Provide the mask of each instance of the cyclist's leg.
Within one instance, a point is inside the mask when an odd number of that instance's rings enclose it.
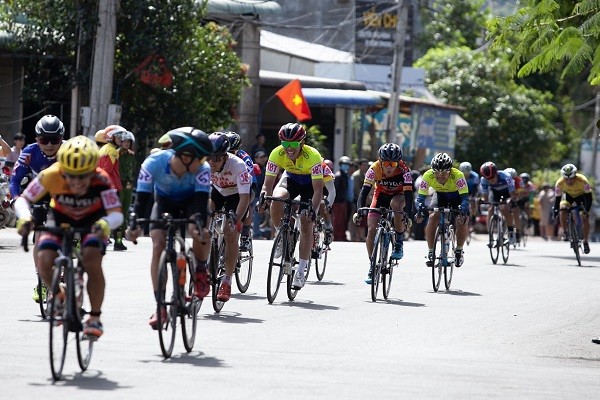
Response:
[[[440,215],[438,211],[430,212],[426,227],[425,228],[425,235],[427,243],[428,249],[427,262],[427,266],[432,266],[428,264],[432,262],[434,255],[433,253],[435,237],[436,230],[439,222]],[[430,207],[434,208],[439,206],[442,207],[447,204],[445,196],[442,195],[436,192],[432,195],[431,200]]]
[[[402,212],[404,209],[406,200],[404,194],[400,193],[391,198],[390,204],[390,208],[395,211],[394,216],[394,224],[396,245],[392,253],[392,259],[399,259],[403,258],[403,244],[404,234],[406,227],[404,219],[404,215]]]
[[[82,257],[86,272],[88,276],[87,283],[87,290],[90,302],[90,316],[85,324],[84,333],[93,335],[97,337],[101,336],[103,332],[103,327],[100,321],[100,317],[105,291],[105,280],[102,268],[102,261],[105,245],[95,235],[89,234],[82,241]]]
[[[559,225],[563,232],[563,240],[567,240],[568,236],[568,230],[567,219],[569,216],[569,209],[573,200],[567,195],[565,200],[561,200],[559,207],[560,210],[559,215]]]
[[[38,242],[37,244],[38,250],[35,255],[36,257],[35,263],[41,278],[46,287],[51,287],[53,272],[54,261],[58,255],[58,251],[61,245],[61,237],[45,232],[38,236]]]

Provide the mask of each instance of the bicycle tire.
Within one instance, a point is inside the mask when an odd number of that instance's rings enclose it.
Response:
[[[75,295],[76,299],[76,307],[74,315],[76,315],[79,322],[76,332],[76,342],[78,363],[82,371],[86,371],[90,364],[93,352],[94,343],[97,338],[93,337],[86,337],[83,333],[83,320],[86,313],[85,308],[89,307],[91,309],[88,303],[88,297],[86,294],[86,277],[83,273],[84,268],[78,266],[76,272],[82,275],[77,277],[75,285],[76,291]],[[81,263],[80,258],[77,263]]]
[[[318,281],[322,281],[326,269],[329,247],[328,245],[325,245],[325,234],[322,224],[319,225],[318,243],[316,247],[316,257],[314,258],[315,264],[315,271]]]
[[[381,274],[381,254],[383,247],[383,242],[382,235],[383,233],[381,228],[377,228],[373,244],[373,248],[371,258],[371,271],[372,275],[371,284],[371,298],[373,302],[377,302],[377,296]]]
[[[382,286],[383,284],[382,291],[383,297],[387,300],[389,296],[393,275],[393,268],[396,263],[397,265],[397,260],[392,261],[390,252],[393,245],[392,241],[388,240],[386,244],[382,250],[381,257],[382,262],[381,275]],[[389,237],[392,237],[392,233],[388,232]]]
[[[178,285],[173,275],[172,264],[176,260],[172,260],[167,251],[163,251],[159,259],[158,282],[156,315],[158,321],[157,326],[159,341],[162,353],[165,358],[169,358],[171,356],[174,346],[178,313],[177,306],[176,291],[175,286]],[[166,319],[163,319],[162,310],[166,308]]]
[[[240,293],[244,293],[248,290],[251,279],[252,274],[253,260],[253,243],[251,235],[249,239],[249,244],[248,251],[240,252],[236,265],[235,270],[235,277],[237,286]]]
[[[569,221],[568,225],[570,237],[570,244],[574,252],[579,266],[581,266],[581,260],[580,247],[577,227],[573,219],[573,214],[570,210],[568,215]]]
[[[223,239],[221,246],[218,246],[217,238],[212,240],[211,248],[210,265],[211,285],[212,295],[211,295],[213,310],[218,313],[223,309],[224,302],[219,301],[217,297],[219,292],[224,272],[225,244],[225,240]]]
[[[449,290],[451,285],[453,274],[454,269],[456,261],[455,257],[456,241],[456,235],[452,226],[447,226],[447,228],[451,237],[450,255],[446,254],[446,258],[448,262],[444,266],[443,271],[444,277],[444,281],[446,290]]]
[[[284,238],[285,230],[282,228],[277,234],[274,239],[269,264],[267,280],[267,298],[269,303],[272,304],[277,295],[283,278],[284,270],[283,261],[285,248],[282,249],[282,253],[278,263],[275,257],[276,248],[281,241],[283,246],[285,245]]]
[[[501,230],[499,234],[502,239],[502,245],[501,250],[503,262],[505,265],[508,261],[510,251],[511,239],[511,235],[504,220],[502,220],[500,226]]]
[[[50,302],[49,327],[49,353],[50,365],[52,376],[55,381],[60,380],[65,361],[68,336],[70,329],[70,322],[67,317],[67,303],[65,297],[53,295],[60,292],[60,286],[65,269],[63,266],[55,266],[54,268],[51,289],[52,294]],[[59,297],[63,297],[62,301]]]
[[[36,288],[38,294],[39,302],[40,316],[41,314],[42,319],[47,319],[49,312],[49,292],[48,288],[45,288],[45,296],[43,296],[44,292],[43,288],[45,286],[39,274],[36,274],[38,282]]]
[[[194,280],[191,278],[195,272],[195,256],[192,250],[188,249],[186,253],[187,272],[186,277],[186,281],[182,287],[180,284],[180,290],[183,295],[183,309],[180,314],[180,318],[182,329],[183,344],[187,352],[191,352],[193,348],[195,341],[197,326],[197,318],[202,302],[199,298],[194,295]]]
[[[287,275],[287,279],[286,288],[287,296],[290,301],[294,300],[297,294],[298,290],[294,288],[292,284],[294,279],[294,275],[298,272],[296,266],[298,263],[295,253],[296,253],[296,247],[298,242],[299,232],[293,230],[289,233],[291,236],[291,240],[286,240],[287,243],[284,247],[284,255],[286,251],[289,252],[290,263],[292,268],[291,269],[291,273]],[[305,278],[307,277],[310,264],[306,266],[305,274]]]
[[[488,231],[489,238],[489,242],[488,244],[490,252],[490,256],[493,264],[497,264],[499,256],[502,237],[500,235],[500,223],[497,215],[492,215],[489,226],[489,233]]]
[[[432,268],[432,285],[435,293],[439,290],[439,288],[443,273],[443,261],[445,257],[444,254],[444,239],[443,232],[440,232],[439,226],[438,228],[437,226],[435,235],[433,252],[434,256]]]

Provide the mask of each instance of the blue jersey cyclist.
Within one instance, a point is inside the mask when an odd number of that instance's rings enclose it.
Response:
[[[154,198],[150,219],[159,219],[163,213],[169,213],[175,218],[192,218],[199,216],[204,232],[199,232],[194,224],[188,225],[188,231],[193,240],[192,249],[196,259],[196,275],[204,276],[204,280],[195,279],[195,295],[199,298],[204,298],[208,292],[209,285],[206,273],[209,250],[209,240],[201,240],[201,236],[208,237],[208,233],[205,227],[208,215],[208,202],[211,189],[210,167],[206,159],[213,151],[211,141],[203,131],[190,127],[181,127],[168,132],[173,148],[153,153],[143,162],[138,176],[136,201],[134,207],[134,211],[137,217],[147,217],[146,210]],[[150,224],[150,235],[153,245],[152,257],[150,266],[153,289],[156,297],[158,287],[158,265],[160,256],[166,245],[166,232],[161,224]],[[141,227],[127,229],[126,238],[135,241],[141,234]],[[158,316],[153,313],[148,324],[154,329],[158,328]],[[162,321],[166,320],[166,309],[161,309]]]
[[[462,162],[459,166],[459,170],[464,174],[469,192],[469,196],[471,224],[474,225],[477,214],[477,200],[480,190],[480,179],[479,174],[472,170],[472,165],[468,162]]]
[[[520,241],[520,225],[519,209],[517,206],[517,201],[515,184],[510,174],[504,171],[499,171],[495,163],[488,161],[481,165],[480,172],[482,177],[481,182],[482,197],[484,200],[497,201],[506,200],[506,204],[501,204],[500,209],[506,221],[511,240]],[[488,212],[488,216],[494,211],[491,206]],[[490,220],[488,217],[488,230]],[[516,237],[514,233],[516,227]],[[491,242],[488,246],[492,246]]]

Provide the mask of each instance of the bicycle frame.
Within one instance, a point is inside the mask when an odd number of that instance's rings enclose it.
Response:
[[[492,202],[483,202],[480,204],[490,204],[493,208],[493,212],[491,216],[487,215],[490,220],[488,226],[488,231],[489,239],[488,246],[493,264],[496,264],[501,250],[504,264],[507,263],[510,251],[510,239],[506,221],[499,206],[506,203],[506,201],[494,201]]]
[[[579,212],[581,208],[577,205],[571,207],[570,206],[568,210],[567,221],[567,231],[569,235],[570,242],[570,246],[573,250],[575,254],[578,265],[581,266],[581,253],[583,250],[583,240],[579,232],[578,220],[580,216]]]
[[[210,275],[212,294],[212,301],[214,312],[220,312],[225,304],[217,299],[217,295],[220,288],[221,282],[225,274],[225,262],[226,244],[224,236],[224,232],[228,223],[234,223],[236,219],[236,214],[231,209],[227,214],[224,210],[220,210],[213,213],[213,217],[210,226],[210,231],[212,236],[210,254],[209,258],[210,262]]]
[[[460,213],[457,209],[445,207],[434,207],[429,209],[430,212],[439,212],[439,219],[434,238],[434,258],[432,268],[432,283],[435,293],[439,290],[442,274],[444,277],[444,281],[446,290],[450,289],[455,263],[456,236],[453,224],[456,218],[454,217]]]

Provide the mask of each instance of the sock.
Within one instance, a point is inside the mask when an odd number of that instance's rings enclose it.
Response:
[[[299,265],[297,274],[298,273],[304,274],[305,271],[307,266],[308,266],[308,260],[304,259],[299,259]]]
[[[230,275],[225,275],[222,280],[222,283],[228,283],[226,284],[231,285],[232,280],[232,276]]]
[[[463,250],[463,246],[456,246],[455,251],[461,251]]]
[[[395,235],[396,243],[403,243],[404,232],[401,232],[395,231]]]

